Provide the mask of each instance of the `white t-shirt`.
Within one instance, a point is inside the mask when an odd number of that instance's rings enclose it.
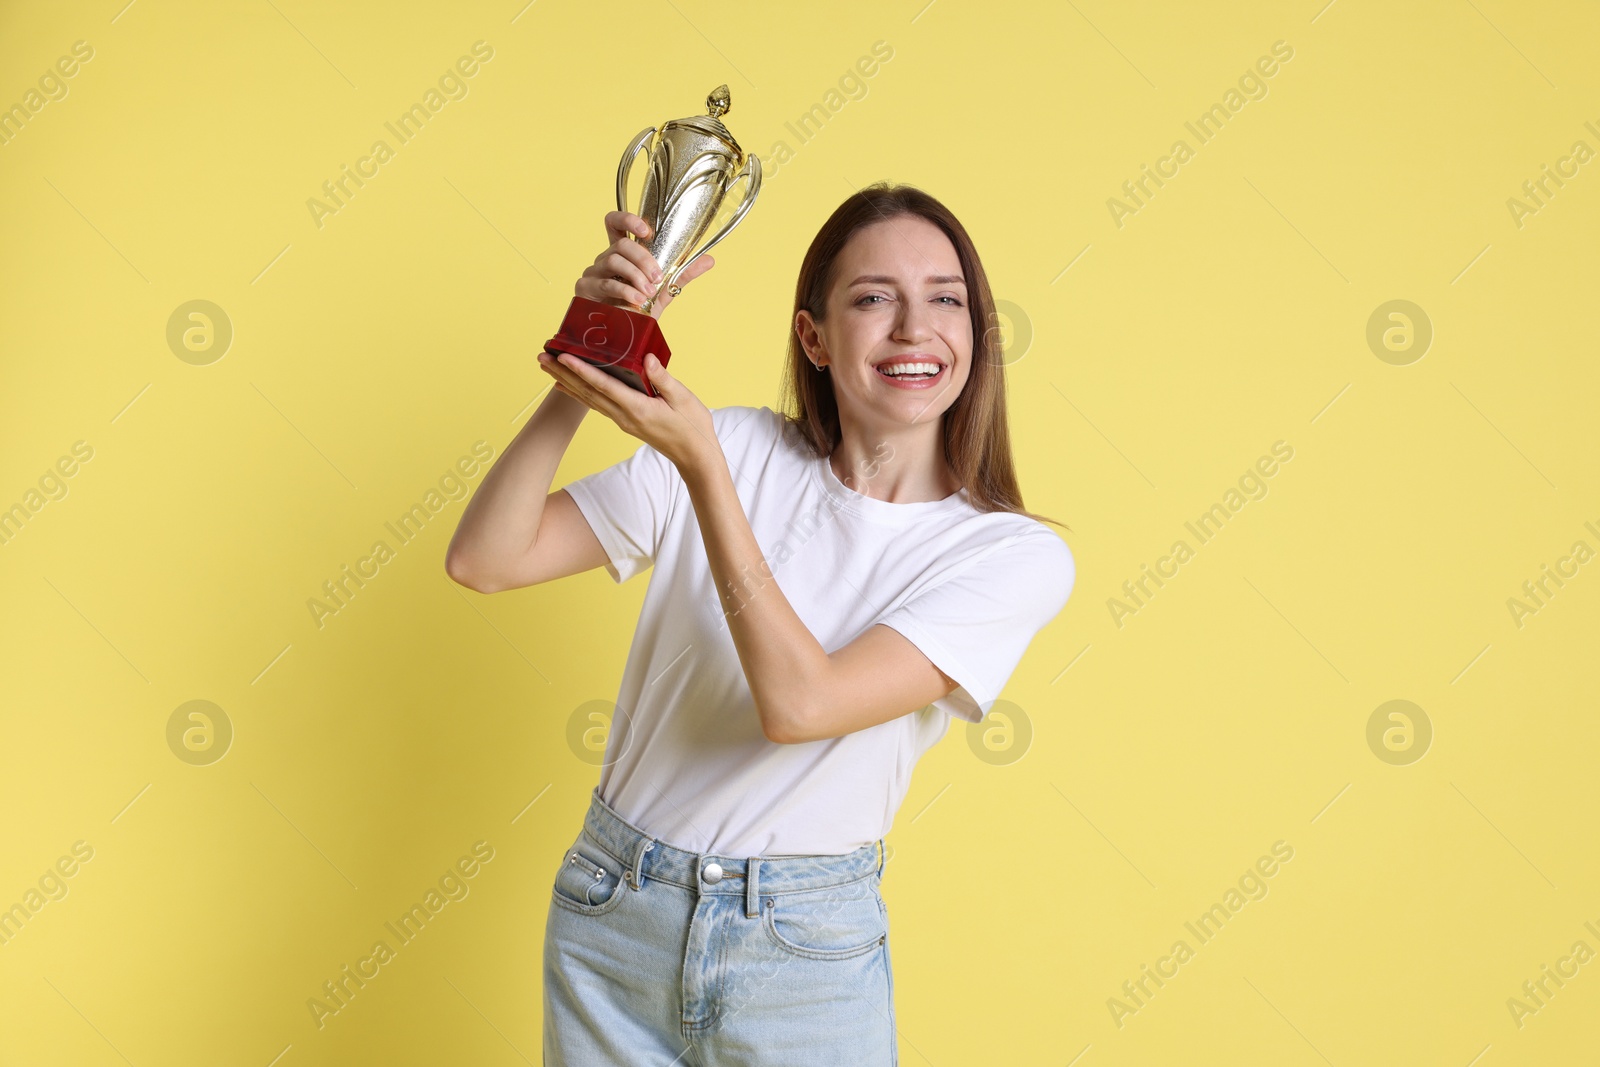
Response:
[[[782,593],[825,651],[836,651],[879,622],[900,632],[960,687],[926,708],[847,735],[795,745],[767,741],[721,606],[693,505],[677,467],[648,444],[623,461],[565,486],[608,553],[607,572],[619,583],[655,566],[626,664],[599,784],[600,798],[648,834],[686,850],[735,857],[848,853],[887,834],[909,785],[915,762],[947,731],[951,716],[975,723],[987,713],[1035,635],[1065,607],[1076,571],[1070,549],[1048,526],[1022,515],[973,509],[964,490],[938,501],[897,504],[865,496],[845,486],[780,414],[766,407],[731,406],[712,410],[714,426],[751,528]]]

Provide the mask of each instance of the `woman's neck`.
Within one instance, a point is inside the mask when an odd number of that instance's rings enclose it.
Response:
[[[889,433],[878,431],[855,431],[853,427],[843,427],[840,441],[829,458],[834,474],[841,482],[862,495],[896,504],[939,501],[958,491],[962,487],[944,458],[941,420],[930,423],[899,428]]]

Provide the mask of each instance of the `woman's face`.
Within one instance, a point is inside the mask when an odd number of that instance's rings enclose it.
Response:
[[[955,247],[941,229],[919,215],[901,215],[858,229],[837,257],[824,322],[816,323],[805,309],[798,312],[796,326],[811,361],[828,368],[842,419],[855,426],[908,425],[938,420],[960,394],[970,372],[973,338],[967,288]],[[896,367],[903,375],[896,379],[885,372]],[[918,370],[934,370],[932,375],[909,373]]]

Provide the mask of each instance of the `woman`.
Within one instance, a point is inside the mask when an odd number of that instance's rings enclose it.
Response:
[[[654,566],[621,687],[602,772],[580,830],[555,875],[543,949],[546,1064],[896,1064],[897,1052],[881,846],[919,758],[957,718],[975,723],[987,712],[1033,637],[1066,604],[1076,571],[1067,545],[1021,505],[1007,435],[1003,371],[986,274],[964,228],[942,204],[917,188],[876,185],[853,195],[822,226],[800,267],[786,377],[791,419],[762,406],[709,409],[651,358],[646,366],[659,397],[649,397],[574,357],[539,356],[555,387],[486,476],[464,513],[446,559],[450,577],[483,593],[531,585],[603,565],[617,583]],[[620,211],[605,216],[610,245],[574,286],[587,298],[640,307],[658,290],[661,269],[634,235],[650,237],[646,220]],[[644,443],[627,460],[550,493],[550,481],[581,419],[592,408]],[[704,256],[683,273],[690,281],[714,265]]]

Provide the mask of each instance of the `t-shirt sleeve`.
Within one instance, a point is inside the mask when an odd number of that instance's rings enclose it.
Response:
[[[604,548],[608,558],[605,568],[616,583],[621,583],[653,565],[675,507],[684,491],[682,478],[675,466],[652,446],[642,443],[629,458],[578,479],[564,486]]]
[[[673,517],[689,506],[683,479],[673,463],[648,444],[641,444],[630,457],[612,466],[578,479],[564,486],[604,548],[608,558],[605,569],[618,584],[653,566]],[[714,429],[731,462],[737,459],[746,435],[737,432],[758,409],[742,406],[730,406],[711,410]]]
[[[1049,530],[1008,533],[973,558],[958,564],[950,576],[909,599],[877,621],[901,633],[959,686],[935,705],[966,721],[981,721],[1005,686],[1037,632],[1055,618],[1066,604],[1075,581],[1075,563],[1068,545]]]

